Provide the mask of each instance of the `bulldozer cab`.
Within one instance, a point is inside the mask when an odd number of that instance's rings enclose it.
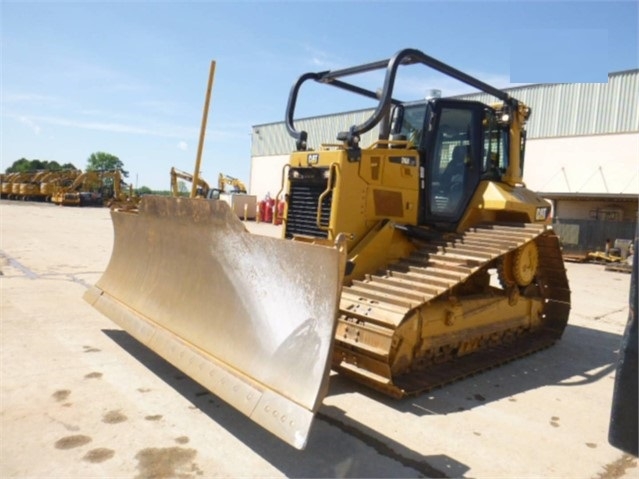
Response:
[[[403,224],[434,226],[441,230],[460,231],[484,216],[481,210],[481,189],[486,190],[488,181],[503,185],[495,203],[503,210],[511,209],[516,200],[505,199],[512,189],[522,185],[523,156],[525,141],[525,125],[531,109],[506,93],[414,49],[404,49],[389,59],[340,70],[303,74],[295,84],[290,92],[285,120],[288,133],[295,141],[297,152],[291,156],[291,168],[306,163],[309,168],[327,168],[339,161],[341,173],[327,176],[346,178],[350,163],[359,163],[373,172],[378,157],[382,163],[400,163],[402,169],[384,180],[386,191],[375,192],[368,203],[375,203],[374,211],[365,213],[372,221],[388,217]],[[324,153],[325,146],[303,158],[308,150],[308,132],[297,130],[293,121],[298,94],[302,85],[310,80],[341,89],[376,101],[377,105],[368,118],[336,134],[346,160]],[[419,102],[406,102],[396,97],[395,84],[400,66],[417,65],[426,66],[494,97],[498,100],[493,106],[475,101],[437,98]],[[385,69],[383,87],[375,92],[342,78],[370,72]],[[531,215],[522,208],[514,214],[489,214],[483,220],[494,221],[501,215],[501,220],[524,220]],[[362,135],[379,126],[379,140],[363,149],[360,143]],[[394,188],[404,191],[419,189],[416,206],[413,197],[401,199],[387,188]],[[534,221],[540,220],[549,207],[534,199],[540,206]],[[321,198],[328,201],[329,195],[339,196],[330,185]],[[419,178],[412,184],[408,180],[417,165]],[[332,221],[335,231],[339,230],[339,220]],[[312,174],[298,171],[299,176]]]
[[[407,140],[419,151],[420,165],[420,207],[419,224],[456,225],[466,210],[481,180],[498,180],[506,170],[508,162],[508,134],[507,125],[500,124],[496,110],[481,103],[458,100],[435,99],[427,101],[394,106],[392,117],[391,134],[394,139]]]

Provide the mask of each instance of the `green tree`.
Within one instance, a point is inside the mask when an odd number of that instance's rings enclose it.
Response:
[[[35,160],[31,160],[31,170],[29,171],[37,171],[45,169],[46,161],[44,161],[37,159],[33,159]]]
[[[136,190],[137,195],[141,196],[147,194],[152,194],[153,192],[150,187],[145,186],[141,186]]]
[[[26,172],[31,171],[31,161],[23,157],[16,161],[9,167],[7,168],[5,172],[8,173]]]
[[[110,170],[120,170],[124,177],[128,177],[128,172],[123,169],[123,163],[117,156],[103,152],[96,152],[91,154],[87,161],[87,171]]]
[[[37,160],[39,159],[29,160],[25,158],[21,158],[13,163],[10,167],[6,168],[5,173],[20,172],[32,172],[40,170],[56,171],[65,170],[78,170],[72,163],[66,163],[62,165],[55,161]]]
[[[47,161],[45,167],[46,170],[51,171],[58,171],[62,169],[60,165],[57,161]]]

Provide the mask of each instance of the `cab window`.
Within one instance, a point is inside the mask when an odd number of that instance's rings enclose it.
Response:
[[[463,207],[465,197],[464,193],[468,184],[472,165],[473,154],[471,133],[473,129],[475,110],[468,109],[442,108],[439,120],[433,157],[430,165],[431,191],[430,204],[431,214],[438,216],[457,216],[461,207]]]

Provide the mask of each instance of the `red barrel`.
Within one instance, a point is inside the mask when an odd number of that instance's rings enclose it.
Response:
[[[277,212],[277,216],[273,218],[273,223],[276,225],[281,225],[284,214],[285,206],[285,201],[279,201],[279,199],[276,203]]]
[[[272,198],[268,198],[260,202],[260,210],[262,221],[268,223],[272,223],[273,219],[273,208],[275,203]]]

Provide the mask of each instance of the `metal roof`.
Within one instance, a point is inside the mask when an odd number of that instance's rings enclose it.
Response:
[[[639,132],[639,69],[609,73],[608,83],[537,84],[504,89],[509,93],[532,108],[532,114],[527,127],[529,139],[581,136],[635,132]],[[336,132],[347,130],[351,125],[361,123],[372,114],[373,108],[296,120],[296,129],[308,131],[309,146],[316,147],[323,143],[336,142]],[[279,122],[252,126],[251,156],[265,156],[287,154],[294,149],[294,141],[287,133],[284,122]],[[495,98],[485,93],[472,93],[453,97],[461,99],[474,100],[489,104],[495,102]],[[371,144],[377,138],[378,128],[374,129],[362,136],[361,145]]]
[[[542,192],[545,199],[558,200],[565,199],[573,201],[591,201],[608,200],[612,202],[631,202],[637,204],[639,197],[635,194],[622,194],[600,193],[576,193],[554,192]]]
[[[339,131],[346,131],[351,125],[363,123],[372,113],[374,109],[367,109],[295,120],[295,128],[299,131],[306,131],[308,135],[309,148],[318,147],[322,144],[329,143],[337,143],[336,136]],[[265,156],[287,154],[295,149],[295,141],[288,133],[284,122],[252,126],[251,156]],[[374,142],[378,135],[378,128],[376,127],[361,136],[361,145],[368,145]]]
[[[609,74],[608,83],[538,84],[504,90],[533,109],[527,125],[528,139],[555,137],[577,136],[634,132],[639,131],[639,69]],[[474,100],[486,103],[494,102],[494,98],[487,94],[476,93],[454,97],[462,99]]]

